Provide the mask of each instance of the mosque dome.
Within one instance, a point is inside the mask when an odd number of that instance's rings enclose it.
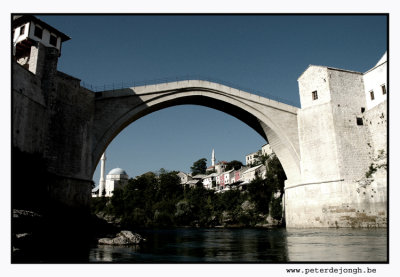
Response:
[[[127,175],[126,171],[120,168],[115,168],[111,170],[108,174],[109,175]]]

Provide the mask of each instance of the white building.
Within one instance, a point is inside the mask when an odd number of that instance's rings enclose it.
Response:
[[[263,179],[266,177],[266,169],[265,165],[259,165],[248,169],[242,173],[242,181],[246,184],[247,184],[254,180],[257,176]]]
[[[177,173],[177,175],[180,179],[180,184],[184,185],[185,184],[189,181],[193,179],[192,178],[191,175],[188,174],[184,172],[180,171],[181,172]]]
[[[261,154],[264,156],[269,155],[267,156],[271,156],[273,153],[274,155],[274,153],[270,145],[271,144],[266,144],[262,146],[261,150]]]
[[[213,173],[208,175],[203,178],[203,186],[207,189],[215,189],[216,187],[216,177],[219,176],[215,173]]]
[[[194,188],[201,185],[202,183],[201,179],[191,179],[193,180],[189,180],[185,185],[187,185],[191,188]]]
[[[257,150],[257,152],[249,153],[251,154],[246,155],[246,166],[249,166],[253,164],[258,161],[257,155],[258,156],[260,154]]]
[[[383,56],[375,66],[369,70],[363,75],[364,87],[366,98],[366,105],[367,111],[381,103],[387,99],[387,52]]]
[[[121,189],[127,184],[129,177],[125,171],[126,170],[124,170],[120,168],[114,168],[108,173],[106,177],[105,190],[105,195],[106,197],[110,197],[113,195],[113,191],[118,188],[119,189]]]
[[[234,182],[235,175],[234,170],[235,169],[231,169],[231,170],[224,172],[224,185],[226,186],[230,184]],[[233,182],[232,181],[233,179]]]

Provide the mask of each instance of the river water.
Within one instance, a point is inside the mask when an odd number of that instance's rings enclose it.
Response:
[[[120,247],[100,245],[92,247],[89,254],[89,262],[145,263],[223,263],[230,262],[239,263],[254,262],[271,263],[306,262],[387,262],[387,229],[292,229],[276,228],[274,229],[182,229],[160,230],[142,230],[137,232],[148,240],[140,246]]]

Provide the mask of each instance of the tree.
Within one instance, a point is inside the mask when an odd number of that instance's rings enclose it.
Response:
[[[240,169],[243,165],[242,162],[235,160],[231,160],[233,161],[228,162],[226,166],[226,170],[225,168],[226,171],[233,169],[236,170]]]
[[[279,220],[282,212],[282,208],[280,203],[282,195],[276,199],[273,198],[273,194],[278,191],[282,192],[284,187],[284,181],[286,180],[286,176],[281,164],[276,156],[274,155],[267,160],[267,167],[268,169],[264,180],[258,177],[251,182],[248,187],[248,192],[251,200],[255,203],[257,211],[266,214],[269,212],[269,208],[270,202],[272,211],[270,215]]]
[[[267,182],[269,181],[264,180],[257,176],[254,180],[252,180],[247,189],[250,198],[255,205],[256,211],[260,213],[267,214],[268,214],[269,210],[269,205],[272,195],[272,190],[271,185]]]
[[[202,158],[195,162],[194,161],[192,168],[191,166],[192,175],[194,176],[198,174],[205,174],[206,172],[207,167],[206,162],[207,164],[207,160],[206,158]]]
[[[287,178],[282,166],[278,158],[275,155],[271,157],[270,158],[267,163],[267,177],[269,177],[269,182],[274,183],[273,190],[275,192],[279,190],[282,192],[284,189],[284,183]]]
[[[165,171],[159,175],[158,189],[157,196],[156,200],[166,200],[173,201],[183,196],[183,190],[184,190],[181,184],[180,183],[180,179],[176,174],[175,172],[169,172]]]

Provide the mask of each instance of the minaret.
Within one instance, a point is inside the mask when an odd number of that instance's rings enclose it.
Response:
[[[101,158],[101,169],[100,173],[99,190],[99,196],[102,196],[103,192],[105,189],[105,163],[106,157],[105,152],[104,152]]]
[[[215,157],[214,148],[212,151],[212,158],[211,159],[213,168],[215,165]]]

